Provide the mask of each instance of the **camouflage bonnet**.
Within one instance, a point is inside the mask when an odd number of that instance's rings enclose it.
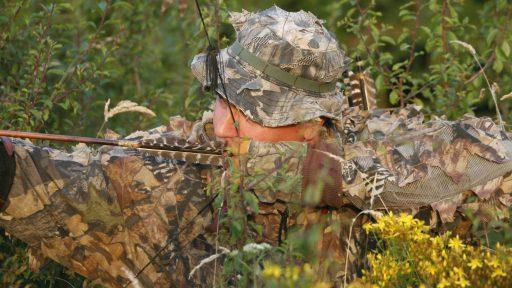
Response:
[[[240,13],[230,13],[230,20],[237,33],[237,40],[229,47],[221,50],[218,57],[219,66],[229,100],[247,116],[254,121],[264,126],[273,127],[289,125],[310,120],[322,116],[334,119],[340,119],[342,110],[342,97],[335,85],[349,61],[333,36],[322,25],[322,21],[308,11],[288,12],[274,6],[261,12],[253,13],[244,10]],[[205,71],[206,54],[199,54],[194,57],[191,66],[194,74],[204,86],[209,84]],[[219,80],[217,91],[221,96],[225,97],[223,89]]]

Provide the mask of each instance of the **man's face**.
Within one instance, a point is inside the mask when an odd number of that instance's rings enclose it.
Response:
[[[231,110],[233,113],[233,118],[231,115],[227,101],[221,97],[217,97],[214,110],[213,121],[215,135],[220,138],[226,141],[229,146],[233,145],[233,141],[237,138],[249,138],[257,141],[266,142],[293,141],[312,141],[312,138],[318,136],[318,132],[321,126],[321,122],[318,122],[318,125],[304,124],[299,124],[273,128],[263,126],[251,120],[235,107],[231,105]],[[239,134],[238,136],[232,118],[237,121]]]

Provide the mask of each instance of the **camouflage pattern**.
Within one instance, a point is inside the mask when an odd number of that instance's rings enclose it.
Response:
[[[209,209],[199,211],[208,204],[210,196],[205,194],[206,184],[214,171],[220,169],[215,165],[192,165],[184,162],[118,147],[102,147],[96,152],[83,145],[75,147],[73,153],[65,153],[57,150],[35,146],[28,141],[13,139],[17,170],[6,210],[0,214],[0,225],[10,234],[29,244],[32,268],[38,268],[47,257],[92,280],[110,287],[121,287],[127,284],[157,252],[170,243],[136,280],[140,287],[189,287],[206,283],[212,275],[207,264],[189,280],[190,270],[202,259],[211,255],[213,248],[204,236],[205,227],[211,223]],[[140,138],[150,141],[163,133],[190,138],[189,142],[200,142],[202,122],[195,125],[180,118],[174,118],[169,125],[146,132],[138,132],[128,138]]]
[[[311,12],[287,12],[276,6],[257,13],[244,12],[231,14],[231,21],[237,33],[237,40],[242,46],[260,59],[291,74],[322,83],[329,83],[338,79],[346,68],[349,61],[333,36],[322,25],[323,21],[319,20]],[[232,103],[254,121],[264,126],[275,127],[293,124],[324,116],[335,119],[341,119],[342,94],[336,89],[323,93],[313,92],[287,85],[255,69],[234,54],[231,46],[220,51],[218,58],[226,92],[219,81],[217,92],[224,97],[228,97]],[[205,72],[206,54],[199,54],[192,60],[191,68],[196,77],[203,85],[207,85],[209,80]]]
[[[405,109],[362,111],[357,107],[347,109],[344,114],[344,139],[323,139],[333,145],[317,147],[305,143],[285,142],[275,144],[252,141],[246,152],[253,158],[247,162],[249,176],[259,173],[269,175],[264,178],[270,182],[258,181],[251,187],[262,204],[255,221],[265,227],[264,242],[277,243],[283,212],[288,210],[287,227],[291,229],[304,229],[314,224],[324,223],[317,249],[334,268],[326,279],[339,282],[344,276],[345,259],[349,260],[347,277],[351,279],[364,260],[364,253],[367,243],[361,230],[362,219],[350,226],[359,211],[402,211],[412,213],[430,225],[434,232],[453,231],[461,237],[471,239],[473,235],[469,213],[484,222],[508,216],[508,209],[512,203],[512,142],[509,133],[502,131],[490,118],[478,118],[468,115],[458,121],[449,121],[439,117],[425,123],[423,115],[416,106],[410,106]],[[342,183],[335,192],[322,186],[302,187],[304,172],[311,163],[304,161],[314,150],[319,162],[326,163],[333,159],[338,167],[339,175],[331,174],[333,164],[327,164],[314,175],[322,182]],[[324,199],[339,198],[326,204]],[[348,234],[352,226],[352,235],[349,242]],[[278,190],[271,184],[278,182]],[[279,185],[285,182],[289,185]]]
[[[344,115],[343,139],[326,137],[323,141],[330,145],[310,145],[298,142],[267,143],[250,141],[236,157],[245,157],[245,189],[252,191],[259,200],[259,211],[247,217],[264,228],[262,235],[252,231],[255,241],[278,245],[290,237],[306,237],[312,229],[321,233],[317,242],[317,271],[326,271],[322,279],[338,283],[353,277],[364,260],[364,247],[368,246],[360,225],[369,218],[359,213],[365,210],[400,210],[415,213],[431,224],[436,231],[453,230],[460,235],[470,237],[471,225],[465,214],[468,210],[488,222],[498,215],[504,217],[512,199],[512,168],[510,135],[500,130],[490,119],[467,116],[457,121],[448,121],[440,117],[426,123],[416,107],[412,106],[405,109],[390,111],[361,111],[357,108],[349,108]],[[193,164],[121,148],[103,147],[96,151],[80,145],[70,154],[51,149],[38,147],[26,141],[14,139],[17,170],[7,209],[0,215],[0,224],[8,233],[30,244],[31,267],[36,268],[48,257],[89,278],[110,287],[122,287],[167,243],[171,243],[137,279],[141,287],[184,287],[208,285],[214,274],[212,263],[201,266],[189,280],[190,270],[215,252],[215,221],[208,206],[211,196],[206,193],[207,184],[227,173],[216,165]],[[193,143],[206,143],[211,136],[204,132],[207,122],[191,123],[175,117],[170,125],[132,135],[156,142],[159,134],[173,133]],[[311,154],[326,167],[316,169],[316,175],[302,176],[310,163],[305,161]],[[334,192],[325,185],[315,185],[324,181],[338,185],[334,195],[326,198],[323,194]],[[304,187],[306,177],[316,178],[322,181]],[[338,196],[338,202],[323,201]],[[476,195],[476,201],[468,201],[471,195]]]
[[[357,107],[345,111],[343,140],[329,139],[334,145],[330,150],[324,150],[309,146],[305,143],[293,143],[283,142],[276,144],[253,142],[249,146],[248,153],[259,157],[247,163],[249,175],[252,167],[264,168],[269,172],[290,155],[300,155],[287,166],[288,174],[279,177],[289,179],[303,174],[304,166],[312,164],[301,161],[306,155],[297,152],[306,149],[319,151],[318,157],[323,154],[325,158],[320,161],[335,159],[340,167],[341,175],[328,174],[328,178],[342,176],[341,193],[334,196],[343,198],[339,205],[329,205],[341,207],[349,203],[360,210],[371,209],[393,209],[417,211],[423,207],[430,206],[438,212],[442,222],[451,222],[455,212],[471,207],[476,208],[478,203],[490,203],[504,212],[511,202],[510,176],[512,169],[512,143],[510,134],[503,131],[489,118],[479,118],[467,115],[461,119],[453,122],[439,117],[425,123],[423,115],[416,106],[410,106],[405,109],[362,111]],[[285,190],[277,192],[266,188],[264,181],[254,188],[261,202],[269,202],[280,201],[307,204],[306,199],[317,199],[316,206],[321,200],[323,195],[307,196],[299,181]],[[479,199],[471,205],[462,205],[471,193]],[[289,151],[283,151],[285,146]],[[257,162],[263,160],[266,164]]]
[[[345,129],[355,143],[344,146],[344,164],[346,168],[343,174],[345,180],[352,183],[344,187],[344,194],[362,209],[408,209],[415,213],[426,207],[431,207],[431,219],[438,219],[440,223],[458,222],[469,208],[473,214],[484,216],[488,222],[494,216],[508,216],[512,190],[510,185],[512,166],[512,144],[510,133],[503,131],[489,118],[479,118],[468,115],[456,121],[448,121],[443,118],[434,117],[431,121],[425,122],[423,115],[416,106],[411,106],[393,112],[380,110],[362,113],[356,109],[346,111]],[[477,196],[474,202],[471,196]]]

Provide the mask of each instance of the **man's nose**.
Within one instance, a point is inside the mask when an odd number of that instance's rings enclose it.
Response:
[[[220,121],[214,121],[214,126],[215,134],[217,137],[226,138],[230,138],[237,137],[237,134],[233,121],[229,115],[228,116],[230,117],[225,117]]]
[[[227,103],[223,103],[218,100],[215,106],[213,118],[214,130],[216,136],[222,138],[230,138],[237,137],[237,131],[231,115],[227,106]]]

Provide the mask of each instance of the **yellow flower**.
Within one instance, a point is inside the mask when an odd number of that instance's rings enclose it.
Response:
[[[441,288],[450,287],[450,282],[444,278],[443,277],[439,283],[438,282],[437,288]]]
[[[303,266],[303,270],[305,274],[309,275],[313,274],[313,270],[310,264],[309,263],[305,263]]]
[[[500,264],[498,260],[497,259],[493,257],[491,261],[487,262],[487,264],[488,266],[496,268],[499,267],[499,263]]]
[[[442,241],[441,237],[437,236],[432,238],[431,237],[431,241],[434,246],[441,246],[443,245],[443,241]]]
[[[491,278],[501,277],[506,276],[506,275],[502,269],[500,268],[499,268],[494,271],[493,272],[491,276]]]
[[[453,267],[453,270],[451,271],[455,272],[453,273],[459,276],[460,277],[466,276],[465,275],[465,274],[463,270],[461,268],[457,267]]]
[[[455,281],[455,284],[457,284],[461,287],[466,287],[470,286],[470,282],[466,279],[465,278],[461,278],[457,281]]]
[[[478,246],[474,247],[466,245],[462,239],[449,233],[438,236],[430,236],[426,226],[421,222],[405,214],[394,216],[385,216],[377,220],[377,222],[368,226],[371,231],[375,232],[380,239],[388,247],[377,253],[369,253],[368,258],[370,269],[363,271],[362,283],[379,287],[390,287],[402,280],[402,276],[414,271],[418,274],[417,280],[426,281],[424,287],[437,287],[441,288],[454,287],[467,288],[478,283],[472,283],[474,278],[477,282],[483,279],[490,281],[501,281],[510,276],[505,268],[512,265],[512,248],[498,247],[492,253],[487,249]],[[402,258],[406,252],[407,260]]]
[[[470,263],[468,265],[471,269],[472,270],[476,270],[474,269],[480,268],[484,265],[482,263],[478,258],[474,257],[476,258],[471,259]]]
[[[317,282],[319,283],[315,283],[313,287],[316,288],[329,288],[332,286],[328,283],[324,282]]]
[[[458,251],[462,250],[465,246],[461,240],[460,240],[458,236],[454,237],[456,238],[451,238],[449,241],[448,246],[456,251]]]
[[[264,277],[273,278],[279,278],[281,274],[281,269],[279,265],[267,263],[265,266],[265,268],[262,273],[262,274]]]

